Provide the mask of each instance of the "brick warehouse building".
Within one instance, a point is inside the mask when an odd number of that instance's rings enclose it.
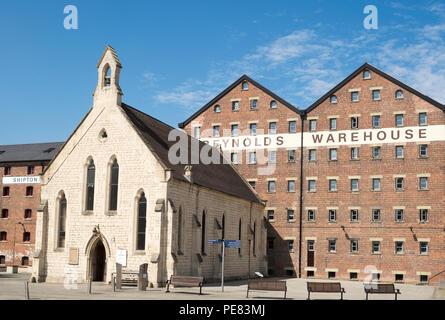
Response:
[[[243,76],[179,126],[188,132],[214,145],[219,144],[231,159],[239,162],[238,169],[268,203],[264,215],[269,218],[268,235],[269,274],[284,275],[299,274],[304,277],[394,281],[435,283],[445,275],[444,219],[445,163],[445,121],[444,106],[369,64],[365,63],[316,102],[304,110],[297,109],[248,77]],[[270,159],[264,164],[254,164],[253,148],[259,154],[265,153]],[[268,162],[276,162],[276,169],[268,172],[258,169],[271,166]]]
[[[1,192],[0,203],[0,267],[4,268],[14,266],[20,266],[20,269],[25,270],[32,264],[35,238],[35,226],[37,209],[40,203],[40,181],[39,174],[43,171],[59,149],[62,143],[37,143],[39,144],[9,145],[0,146],[0,188]]]

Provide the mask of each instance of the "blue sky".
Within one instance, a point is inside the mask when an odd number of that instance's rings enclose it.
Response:
[[[445,3],[438,1],[314,1],[208,1],[85,1],[19,1],[1,1],[0,8],[1,69],[0,86],[0,144],[6,144],[65,141],[91,106],[97,79],[96,64],[107,44],[115,48],[124,67],[121,73],[121,87],[124,92],[123,101],[175,127],[241,75],[245,73],[298,107],[305,108],[366,61],[385,71],[433,98],[445,104]],[[368,30],[363,27],[364,6],[374,4],[378,10],[378,30]],[[75,5],[78,9],[78,30],[64,30],[63,23],[65,16],[63,10],[66,5]]]

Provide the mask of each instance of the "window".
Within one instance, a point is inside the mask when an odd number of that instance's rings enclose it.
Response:
[[[336,95],[332,95],[330,98],[330,103],[332,104],[336,104],[337,102],[337,96]]]
[[[33,175],[35,172],[35,167],[33,166],[28,166],[27,169],[27,174],[29,175]]]
[[[373,183],[373,187],[372,190],[375,191],[380,191],[381,189],[381,183],[380,178],[374,178],[372,179]]]
[[[64,248],[65,246],[66,227],[67,209],[67,201],[63,192],[60,197],[58,199],[58,228],[57,247],[60,248]]]
[[[267,212],[267,216],[269,221],[274,221],[274,215],[275,211],[273,210],[268,210]]]
[[[250,134],[252,135],[256,135],[257,129],[257,125],[256,123],[252,123],[249,125],[250,129]]]
[[[351,92],[351,102],[358,102],[359,100],[359,92]]]
[[[395,150],[396,152],[395,151],[396,155],[396,158],[400,158],[398,159],[404,158],[404,147],[402,146],[396,146]]]
[[[334,192],[337,191],[337,180],[333,179],[330,179],[329,182],[329,190],[330,192]]]
[[[353,253],[357,253],[358,251],[358,240],[356,239],[352,239],[350,242],[350,252]]]
[[[380,128],[380,115],[376,115],[372,116],[372,127],[375,128]]]
[[[395,98],[398,99],[403,99],[404,97],[403,91],[401,90],[397,90],[395,94]]]
[[[289,133],[295,133],[296,131],[296,121],[289,121]]]
[[[351,117],[351,129],[358,129],[358,125],[359,119],[358,117]]]
[[[308,191],[311,192],[315,192],[316,190],[316,181],[314,180],[308,180]]]
[[[277,102],[275,101],[271,101],[270,104],[270,108],[273,109],[277,108]]]
[[[395,282],[403,282],[404,278],[404,275],[402,274],[395,274]]]
[[[349,273],[350,275],[350,280],[357,280],[358,278],[358,273],[356,272],[351,272]]]
[[[381,251],[380,241],[372,241],[372,253],[375,254],[379,254],[381,253],[380,249]]]
[[[214,108],[214,112],[217,113],[221,112],[221,108],[220,105],[215,105]]]
[[[375,159],[380,159],[381,157],[381,147],[379,146],[376,146],[372,147],[372,158]]]
[[[294,213],[295,213],[293,209],[287,209],[287,221],[293,221],[295,220],[295,216]]]
[[[330,239],[332,240],[328,240],[328,251],[332,253],[335,253],[336,251],[336,240],[334,239]]]
[[[395,178],[395,190],[399,190],[399,191],[404,189],[404,178],[400,177],[396,177],[398,178]]]
[[[5,265],[6,259],[5,261],[5,256],[4,255],[0,255],[0,265]]]
[[[219,125],[215,125],[214,127],[213,125],[213,136],[216,137],[220,137],[220,127]]]
[[[419,113],[419,126],[426,126],[427,124],[427,113]]]
[[[194,127],[194,137],[197,139],[201,138],[200,137],[200,128],[201,127],[198,126]]]
[[[371,272],[372,277],[372,281],[379,281],[380,279],[380,273],[375,272]]]
[[[420,177],[419,180],[419,189],[422,190],[428,190],[428,177]]]
[[[420,275],[420,282],[423,283],[427,283],[428,281],[428,275]]]
[[[256,152],[249,152],[249,164],[255,164],[256,162]]]
[[[295,192],[295,180],[288,180],[288,192]]]
[[[249,181],[250,186],[254,189],[255,189],[256,183],[256,181]]]
[[[248,82],[246,81],[242,83],[242,90],[248,90]]]
[[[420,222],[428,222],[428,209],[419,209],[419,218]]]
[[[24,232],[23,235],[23,242],[29,242],[31,241],[31,237],[30,232]]]
[[[352,147],[351,150],[351,160],[355,160],[359,159],[359,148],[357,147]]]
[[[240,242],[240,248],[238,248],[238,254],[241,255],[242,238],[242,221],[240,218],[238,228],[238,239]]]
[[[334,161],[332,160],[337,160],[337,150],[336,148],[333,148],[329,149],[329,160]]]
[[[330,130],[336,130],[337,128],[337,120],[336,118],[333,118],[329,119],[329,124]]]
[[[359,180],[357,179],[351,179],[351,191],[359,191]]]
[[[238,153],[234,152],[232,152],[231,155],[231,162],[234,164],[238,164]]]
[[[381,90],[374,90],[372,91],[373,99],[374,101],[381,100],[380,91]]]
[[[428,157],[428,145],[426,144],[423,144],[419,145],[419,156],[420,158],[424,158]]]
[[[254,222],[253,233],[252,250],[253,255],[256,256],[256,222]]]
[[[358,222],[358,215],[359,213],[357,209],[354,209],[350,210],[350,221],[353,222]]]
[[[309,161],[315,161],[316,159],[316,149],[309,149]]]
[[[257,104],[258,100],[257,99],[254,99],[250,100],[250,109],[253,110],[257,110]]]
[[[393,212],[395,213],[395,218],[396,222],[403,222],[403,209],[397,209]]]
[[[294,252],[294,240],[287,240],[288,244],[288,251],[290,252]]]
[[[329,218],[329,222],[335,222],[336,220],[336,210],[334,209],[330,209],[328,212]]]
[[[335,279],[336,275],[336,272],[330,271],[328,273],[328,279]]]
[[[232,101],[232,111],[238,111],[239,109],[239,101]]]
[[[404,242],[402,241],[396,241],[395,244],[395,254],[403,254],[404,250],[403,251],[404,247]]]
[[[308,270],[307,273],[307,278],[313,278],[314,276],[314,271],[312,270]]]
[[[363,79],[371,79],[371,75],[369,70],[365,70],[363,73]]]
[[[274,246],[274,238],[268,238],[267,241],[267,249],[269,250],[273,250]]]
[[[33,192],[34,190],[32,186],[27,186],[26,189],[26,195],[27,197],[31,197],[33,196]]]
[[[201,227],[201,254],[204,255],[205,255],[206,243],[206,216],[205,211],[202,212]],[[221,238],[224,239],[224,236]],[[223,218],[224,220],[224,215]]]
[[[288,162],[295,162],[295,150],[288,150]]]
[[[308,221],[315,221],[315,211],[316,210],[310,209],[307,211],[308,215]]]
[[[179,207],[178,214],[178,219],[177,238],[177,250],[178,254],[182,254],[182,239],[183,225],[182,227],[183,222],[182,207]]]
[[[381,214],[381,210],[379,209],[372,209],[372,222],[379,222],[380,220]]]
[[[400,127],[404,125],[403,122],[404,124],[403,119],[403,114],[396,114],[395,117],[395,123],[396,127]]]
[[[276,151],[269,151],[268,162],[274,164],[276,163]]]
[[[239,128],[238,124],[235,124],[231,125],[231,135],[234,136],[238,136],[238,128]]]
[[[268,192],[275,192],[275,181],[268,181]]]
[[[30,209],[26,209],[24,213],[24,219],[31,219],[32,217],[32,210]]]
[[[87,171],[86,195],[86,203],[85,210],[90,211],[94,210],[94,198],[95,178],[95,165],[93,160],[91,160],[88,166]]]
[[[3,191],[2,195],[5,196],[3,197],[10,196],[10,189],[9,187],[5,187],[4,186]]]
[[[317,124],[317,120],[313,119],[311,120],[309,120],[309,130],[312,131],[316,131]]]
[[[276,122],[269,122],[269,134],[276,134]]]
[[[29,258],[25,256],[21,258],[21,265],[24,266],[28,266],[29,264]]]
[[[110,178],[109,209],[110,211],[114,211],[117,210],[118,194],[118,189],[119,171],[119,167],[118,163],[116,159],[114,159],[112,166],[111,164],[110,173]]]
[[[4,219],[7,218],[8,218],[9,214],[9,210],[7,209],[2,209],[1,214],[1,216],[0,217]]]
[[[423,255],[428,255],[428,242],[420,242],[420,254]]]
[[[7,166],[5,167],[4,168],[4,175],[7,176],[11,175],[11,167]]]
[[[147,200],[144,192],[142,192],[138,200],[137,207],[137,231],[136,246],[136,250],[145,250],[146,228],[146,220],[147,204]]]

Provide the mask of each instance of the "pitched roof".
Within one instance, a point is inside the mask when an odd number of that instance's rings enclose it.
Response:
[[[103,59],[104,58],[107,51],[110,50],[113,58],[115,60],[117,67],[118,65],[121,69],[122,67],[122,66],[118,57],[115,51],[111,46],[107,45],[97,65],[97,67],[98,69]]]
[[[392,82],[402,88],[423,99],[442,110],[445,111],[445,106],[437,101],[421,93],[413,88],[398,80],[379,69],[366,62],[333,88],[307,108],[302,111],[306,114],[318,106],[333,94],[344,86],[357,75],[364,70],[370,70]]]
[[[186,164],[172,164],[169,159],[168,155],[170,147],[177,142],[168,140],[169,133],[174,130],[183,134],[187,138],[188,146],[188,163],[190,163],[191,155],[191,142],[198,143],[200,152],[203,147],[208,145],[186,134],[182,131],[174,128],[122,102],[121,107],[135,129],[148,147],[158,159],[165,169],[170,169],[174,178],[183,181],[189,181],[184,176],[184,171]],[[229,163],[223,163],[223,156],[215,147],[211,150],[217,154],[221,164],[206,164],[202,163],[200,158],[198,164],[191,164],[192,182],[195,184],[248,200],[254,202],[262,202],[257,195],[246,182]]]
[[[230,85],[214,98],[200,109],[185,121],[178,124],[179,128],[183,128],[194,119],[210,107],[234,88],[239,84],[244,81],[248,81],[249,82],[287,107],[291,110],[299,114],[302,112],[299,109],[283,99],[271,91],[261,85],[246,75],[244,74],[237,80]]]
[[[55,142],[53,143],[39,143],[31,144],[9,145],[0,145],[0,163],[19,162],[44,161],[51,161],[63,144],[63,142]]]

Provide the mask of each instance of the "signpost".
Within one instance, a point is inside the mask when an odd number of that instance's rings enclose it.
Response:
[[[224,291],[224,275],[225,255],[225,248],[240,248],[241,244],[241,241],[239,240],[210,239],[208,241],[209,244],[222,244],[222,266],[221,283],[221,287],[223,293]]]

